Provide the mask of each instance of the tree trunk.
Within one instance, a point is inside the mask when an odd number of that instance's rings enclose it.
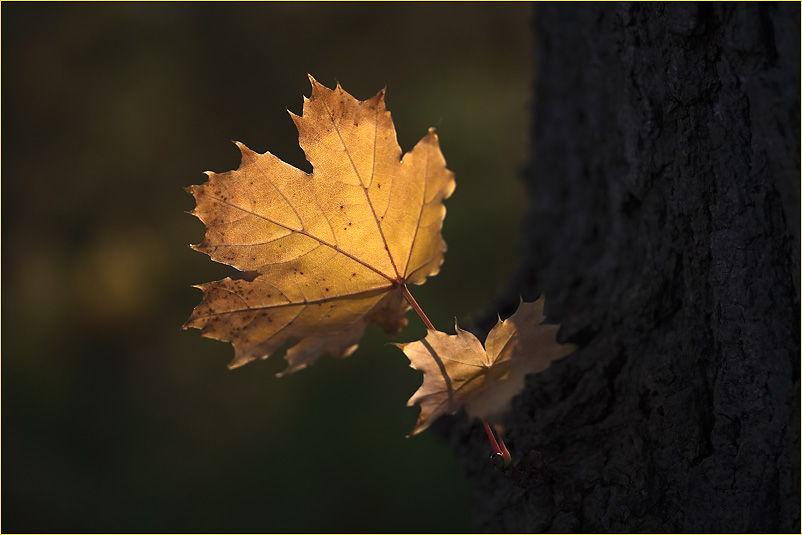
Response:
[[[527,176],[530,207],[526,223],[525,257],[513,282],[477,324],[487,332],[500,311],[504,317],[514,311],[520,294],[528,301],[545,292],[548,320],[563,324],[559,340],[574,342],[581,348],[539,375],[529,377],[508,418],[506,439],[516,461],[509,474],[493,472],[481,428],[462,419],[447,425],[450,439],[476,484],[474,508],[477,529],[484,531],[800,532],[799,328],[800,322],[800,213],[799,4],[537,4],[534,15],[536,61],[530,167]]]

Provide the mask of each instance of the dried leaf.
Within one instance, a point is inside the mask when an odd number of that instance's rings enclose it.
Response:
[[[499,428],[513,398],[523,389],[526,375],[544,370],[554,361],[574,351],[576,346],[556,343],[556,335],[560,325],[542,324],[544,297],[533,303],[521,303],[517,311],[505,321],[499,320],[487,337],[486,350],[472,333],[456,328],[456,336],[433,330],[422,340],[406,344],[397,344],[409,358],[411,367],[424,372],[423,384],[408,401],[408,405],[419,404],[421,411],[412,435],[420,433],[442,414],[454,414],[460,407],[464,407],[469,416],[485,420]]]
[[[207,225],[205,240],[194,248],[209,255],[214,260],[253,273],[250,280],[228,278],[198,286],[205,294],[184,327],[201,328],[203,336],[231,342],[236,350],[232,368],[266,357],[288,343],[286,374],[306,366],[326,353],[342,357],[354,352],[368,323],[377,322],[391,335],[405,326],[408,307],[401,293],[402,284],[420,284],[439,271],[446,246],[440,233],[446,210],[442,202],[455,188],[453,173],[447,169],[433,129],[402,159],[390,113],[385,110],[384,90],[368,101],[358,101],[338,86],[332,91],[311,78],[312,97],[304,100],[302,116],[291,115],[299,131],[299,142],[314,170],[312,176],[287,164],[269,153],[257,154],[238,142],[243,161],[237,170],[219,174],[208,172],[208,183],[188,188],[198,204],[193,213]]]

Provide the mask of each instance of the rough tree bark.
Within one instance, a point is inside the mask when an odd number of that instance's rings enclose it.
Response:
[[[549,319],[563,324],[560,339],[579,344],[581,350],[527,381],[527,390],[513,402],[506,437],[517,461],[509,477],[492,470],[480,427],[459,419],[442,426],[476,484],[474,503],[476,528],[483,531],[539,531],[799,532],[800,528],[800,345],[800,151],[800,4],[538,4],[535,9],[536,78],[528,185],[530,208],[526,224],[525,258],[511,285],[476,323],[487,332],[497,311],[509,316],[521,295],[532,300],[544,291]]]

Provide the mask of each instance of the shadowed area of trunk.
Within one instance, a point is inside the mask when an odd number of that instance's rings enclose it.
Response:
[[[580,350],[529,381],[508,415],[506,440],[515,458],[517,472],[511,479],[492,470],[480,428],[460,419],[442,426],[475,482],[474,505],[476,528],[483,531],[564,532],[627,531],[798,532],[800,528],[799,342],[800,270],[799,4],[738,4],[537,4],[533,18],[536,52],[530,165],[526,177],[530,203],[522,263],[513,281],[476,323],[487,333],[497,314],[511,315],[521,294],[528,301],[545,292],[548,321],[563,323],[559,339],[579,344]]]

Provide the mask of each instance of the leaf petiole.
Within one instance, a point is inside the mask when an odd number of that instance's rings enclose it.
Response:
[[[502,460],[500,468],[507,468],[511,463],[511,455],[506,447],[505,443],[504,443],[500,432],[496,431],[498,435],[498,442],[497,442],[490,425],[487,421],[483,419],[482,422],[495,456],[500,456]]]
[[[412,295],[409,291],[407,286],[405,284],[401,286],[402,293],[407,300],[422,320],[428,329],[433,331],[436,330],[435,328],[416,301]]]
[[[482,420],[483,425],[494,453],[496,454],[503,455],[501,450],[492,431],[490,426],[486,420]]]
[[[501,452],[503,458],[505,462],[505,467],[509,466],[512,462],[511,455],[506,446],[503,440],[500,431],[498,434],[498,440],[500,444]]]

